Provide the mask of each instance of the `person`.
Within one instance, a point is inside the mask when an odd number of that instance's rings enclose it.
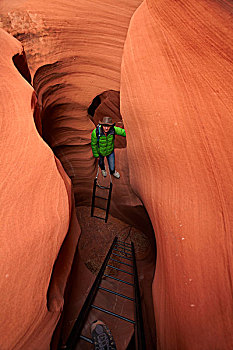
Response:
[[[95,350],[116,350],[116,345],[112,335],[109,329],[102,321],[98,320],[95,320],[91,325],[91,330],[92,342],[93,340]]]
[[[106,156],[110,170],[110,174],[119,179],[120,175],[118,171],[116,171],[115,167],[115,163],[114,142],[115,134],[126,137],[126,133],[124,129],[115,126],[115,122],[114,124],[111,117],[104,117],[102,121],[97,126],[93,131],[91,135],[91,145],[94,158],[99,158],[99,164],[103,176],[106,177],[107,173],[105,169],[104,158]]]

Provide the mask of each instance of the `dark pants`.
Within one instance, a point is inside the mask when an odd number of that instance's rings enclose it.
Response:
[[[115,172],[115,157],[114,150],[110,155],[106,156],[108,163],[111,175],[112,174]],[[99,158],[99,165],[101,169],[101,170],[105,170],[104,157],[105,156],[100,155]]]

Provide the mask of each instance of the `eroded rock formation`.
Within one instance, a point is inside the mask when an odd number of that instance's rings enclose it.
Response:
[[[60,159],[67,173],[72,180],[74,188],[76,203],[83,204],[90,202],[88,195],[95,173],[95,165],[90,146],[90,134],[94,127],[87,114],[88,107],[96,96],[107,90],[114,90],[119,91],[121,58],[129,21],[134,11],[142,0],[120,1],[116,5],[116,1],[109,0],[103,4],[102,0],[81,0],[50,1],[42,0],[38,3],[33,0],[26,1],[16,0],[11,3],[3,0],[0,7],[2,13],[0,25],[22,42],[27,53],[28,64],[34,80],[34,86],[37,91],[39,104],[42,110],[42,124],[44,124],[44,135],[45,139]],[[82,187],[81,194],[78,188]]]
[[[120,120],[119,101],[120,70],[122,51],[130,18],[134,10],[141,2],[140,0],[124,1],[116,4],[111,1],[103,5],[102,1],[41,1],[37,3],[30,1],[16,1],[10,3],[4,1],[0,4],[2,12],[1,21],[1,26],[21,41],[24,45],[37,96],[32,93],[31,104],[34,110],[34,117],[37,128],[62,162],[73,183],[77,205],[89,204],[96,167],[90,147],[90,134],[95,125],[90,119],[87,110],[95,96],[102,95],[102,103],[94,118],[101,118],[114,106],[114,116]],[[121,142],[122,149],[117,150],[117,166],[122,175],[116,186],[117,191],[113,193],[111,211],[127,222],[147,232],[151,236],[152,232],[150,222],[141,202],[130,189],[125,144]],[[78,281],[82,279],[82,286],[75,282],[71,287],[71,295],[66,296],[68,300],[77,304],[66,304],[72,309],[72,313],[65,314],[62,333],[65,339],[67,333],[82,304],[93,279],[90,273],[86,272],[84,262],[78,257],[75,262],[78,272],[73,274]],[[154,268],[154,243],[145,256],[141,257],[140,279],[145,282],[146,287],[143,291],[145,320],[150,325],[148,341],[150,345],[155,342],[154,321],[151,311],[150,283]],[[129,341],[133,331],[126,330],[123,344],[119,339],[123,350]],[[53,346],[55,350],[60,335],[56,333],[54,339]],[[110,323],[109,327],[117,330],[118,326]],[[86,14],[91,11],[92,15],[87,19]],[[113,98],[108,91],[115,91]],[[110,301],[104,297],[108,305]]]
[[[23,77],[31,77],[27,67],[22,46],[17,40],[4,31],[0,30],[1,53],[0,57],[1,71],[0,87],[1,103],[0,123],[1,133],[0,143],[1,147],[0,192],[1,212],[0,279],[0,289],[1,293],[0,348],[4,350],[15,349],[49,349],[51,338],[62,311],[64,291],[71,266],[80,230],[75,213],[73,196],[71,192],[71,182],[51,150],[38,134],[33,119],[33,109],[36,105],[33,87]]]
[[[227,350],[233,348],[232,278],[233,272],[232,230],[233,216],[232,212],[233,190],[232,180],[233,170],[232,152],[233,148],[232,89],[232,41],[233,33],[231,20],[232,4],[228,1],[197,1],[147,0],[141,5],[132,18],[124,49],[121,82],[121,111],[127,132],[127,148],[131,182],[133,189],[142,200],[148,212],[155,231],[158,250],[157,266],[153,287],[154,305],[158,336],[158,348],[177,350],[221,349]]]
[[[9,109],[13,119],[8,117],[6,127],[11,119],[20,133],[10,133],[12,126],[7,129],[11,142],[4,146],[6,159],[12,159],[3,164],[3,179],[7,176],[12,179],[6,196],[6,187],[1,195],[6,204],[11,192],[15,202],[27,205],[26,209],[45,208],[43,200],[36,206],[28,204],[29,192],[35,202],[37,193],[32,191],[31,178],[22,176],[19,170],[32,168],[40,162],[29,153],[36,147],[38,157],[44,149],[48,158],[53,160],[51,151],[41,140],[30,123],[32,111],[27,110],[32,103],[37,127],[58,156],[73,182],[78,205],[90,203],[91,187],[96,168],[90,147],[90,134],[94,126],[87,113],[88,108],[95,97],[109,90],[120,91],[121,99],[121,112],[127,133],[127,149],[116,149],[117,167],[123,176],[118,182],[118,190],[113,196],[111,212],[145,231],[151,232],[149,221],[144,221],[143,201],[155,229],[158,248],[157,270],[153,286],[154,306],[157,324],[159,349],[196,350],[201,348],[227,350],[233,347],[232,334],[232,216],[231,212],[232,200],[232,90],[231,70],[232,51],[231,2],[222,0],[177,1],[167,0],[145,0],[132,18],[125,47],[120,89],[120,69],[122,52],[130,17],[141,1],[137,0],[119,2],[96,0],[35,1],[3,0],[0,5],[2,12],[1,26],[6,29],[24,44],[38,97],[34,96],[31,87],[19,76],[14,67],[4,61],[8,69],[9,78],[12,99],[19,94],[18,103]],[[38,172],[31,172],[32,177],[39,186],[42,197],[46,184],[60,200],[59,215],[68,209],[68,196],[64,197],[65,190],[60,175],[50,161],[38,165],[43,175],[43,166],[51,177],[44,177]],[[18,346],[27,345],[27,339],[38,339],[43,336],[45,349],[59,313],[53,313],[54,318],[40,334],[45,317],[50,317],[43,303],[41,317],[33,330],[14,336],[21,341]],[[46,242],[45,257],[50,259],[43,277],[49,285],[48,270],[54,260],[63,237],[54,249],[52,241]],[[26,221],[22,207],[14,208],[14,228]],[[56,310],[62,303],[62,297],[54,300],[48,293],[49,305]],[[9,158],[18,135],[21,135],[16,158]],[[57,235],[69,226],[67,216],[61,216],[65,219],[58,227]],[[98,117],[106,112],[109,101],[103,99],[99,111],[103,108]],[[21,329],[28,329],[31,315],[30,309]],[[21,49],[11,51],[8,58],[21,53]],[[58,184],[51,180],[53,174],[58,177]],[[52,282],[48,291],[57,290]],[[41,111],[42,125],[38,116],[38,107]],[[25,97],[29,103],[25,109],[23,103]],[[12,165],[20,164],[12,174]],[[33,231],[35,223],[30,223],[29,230]],[[4,271],[7,282],[10,274]],[[14,239],[14,247],[21,240]],[[31,297],[26,287],[26,298]],[[26,191],[18,191],[24,185]],[[79,273],[82,266],[82,261],[78,267]]]
[[[120,70],[123,47],[130,19],[134,11],[142,0],[123,1],[117,4],[109,1],[107,13],[106,6],[100,0],[90,1],[41,1],[37,3],[30,1],[25,2],[16,0],[13,5],[6,2],[2,2],[2,26],[22,41],[27,52],[28,63],[32,74],[34,86],[37,92],[41,115],[43,130],[43,136],[61,162],[72,181],[77,205],[90,205],[93,181],[96,171],[96,164],[91,152],[90,141],[91,132],[95,126],[88,115],[87,110],[96,96],[101,95],[102,99],[101,105],[96,112],[94,123],[111,110],[117,120],[121,118],[119,111],[119,101],[117,95],[120,84]],[[128,175],[127,154],[126,149],[116,150],[117,168],[121,171],[122,177],[118,183],[118,192],[113,194],[111,210],[114,215],[137,225],[137,219],[139,229],[151,230],[145,213],[142,209],[142,204],[130,188]],[[116,140],[120,147],[125,147],[125,140]],[[85,14],[92,12],[87,21]],[[41,126],[38,120],[37,126],[40,133]],[[146,220],[147,224],[142,223]],[[118,200],[121,195],[121,201]]]

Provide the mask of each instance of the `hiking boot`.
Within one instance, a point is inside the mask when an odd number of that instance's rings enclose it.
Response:
[[[94,345],[95,350],[116,350],[116,346],[111,333],[109,329],[102,321],[97,320],[92,323],[91,328],[91,332],[92,338]]]
[[[107,175],[107,174],[106,170],[101,170],[103,177],[106,177]]]
[[[120,176],[119,171],[118,173],[115,169],[115,172],[113,174],[114,177],[118,179],[120,178]]]

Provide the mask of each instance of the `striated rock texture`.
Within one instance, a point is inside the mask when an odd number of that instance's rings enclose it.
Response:
[[[1,104],[0,115],[0,126],[1,130],[0,147],[1,151],[0,160],[0,197],[1,207],[0,212],[1,222],[0,241],[1,239],[0,252],[1,261],[0,268],[1,315],[0,324],[0,346],[1,350],[18,349],[49,349],[53,331],[61,314],[64,291],[74,254],[80,230],[75,213],[70,180],[51,150],[38,134],[33,119],[36,106],[36,100],[33,88],[23,77],[30,80],[30,76],[21,44],[16,39],[0,29],[1,54],[0,59],[1,68],[0,91]]]
[[[50,1],[18,0],[8,1],[2,0],[0,4],[1,14],[1,26],[21,41],[24,46],[38,99],[33,94],[32,101],[35,122],[39,132],[57,155],[72,181],[75,193],[76,205],[89,205],[92,192],[93,178],[96,173],[96,165],[92,153],[90,143],[91,131],[95,128],[95,123],[105,115],[110,113],[118,121],[118,125],[123,126],[119,110],[120,69],[123,47],[130,19],[141,0],[123,0],[116,2],[112,0],[103,1],[99,0],[54,0]],[[111,206],[111,211],[126,222],[140,229],[149,235],[152,241],[152,231],[150,222],[140,199],[136,197],[131,188],[129,182],[126,145],[125,139],[115,139],[121,149],[116,149],[116,165],[122,176],[114,185]],[[154,243],[145,256],[141,257],[140,280],[145,287],[142,291],[145,300],[143,313],[149,315],[146,321],[150,326],[148,340],[151,345],[155,341],[154,322],[151,304],[151,294],[150,287],[154,266]],[[78,308],[73,308],[73,296],[80,309],[86,292],[92,281],[89,276],[83,268],[83,263],[75,262],[79,273],[71,288],[75,292],[67,297],[67,302],[72,310],[72,318],[64,316],[63,328],[69,328],[77,314]],[[88,109],[95,97],[101,95],[101,104],[96,112],[92,122]],[[125,348],[132,331],[125,338],[121,345]],[[56,333],[54,339],[55,347],[59,337]],[[111,304],[110,299],[105,298],[106,303]],[[82,279],[82,285],[75,283]],[[116,329],[117,325],[108,324]]]
[[[228,1],[148,0],[141,5],[132,18],[124,49],[121,82],[121,112],[127,132],[128,154],[131,184],[145,205],[155,230],[158,250],[157,264],[153,287],[154,305],[158,336],[158,349],[184,350],[215,349],[228,350],[233,348],[233,332],[232,285],[233,267],[232,262],[233,206],[233,125],[232,112],[233,108],[232,83],[232,3]]]
[[[96,165],[92,153],[90,143],[91,132],[100,118],[109,113],[117,121],[119,126],[123,126],[119,109],[120,70],[123,47],[130,19],[141,0],[120,1],[84,0],[58,0],[36,2],[32,0],[15,0],[10,2],[3,0],[0,4],[1,14],[1,26],[17,38],[23,43],[37,96],[33,93],[31,101],[36,126],[39,132],[57,155],[72,181],[75,193],[76,205],[82,205],[90,204],[93,182],[93,178],[96,173]],[[139,198],[134,195],[129,183],[126,145],[125,138],[116,139],[116,146],[120,148],[116,150],[116,165],[122,176],[120,180],[115,180],[110,211],[130,224],[148,234],[153,242],[151,223]],[[82,260],[77,252],[74,266],[79,270],[71,279],[71,294],[67,293],[67,301],[66,305],[71,312],[66,312],[54,336],[52,348],[56,349],[60,329],[64,340],[85,298],[92,281],[90,277],[91,273],[86,271]],[[140,257],[140,280],[143,286],[142,291],[144,300],[143,309],[148,331],[147,340],[152,349],[155,339],[154,322],[150,288],[154,267],[154,243],[144,256]],[[121,332],[117,323],[112,324],[108,319],[108,326],[117,330],[117,336],[122,348],[126,347],[132,334],[132,329],[124,328],[124,342],[119,336]],[[88,113],[88,108],[96,96],[100,96],[101,103],[95,113],[93,121]],[[114,305],[110,298],[103,297],[107,305]],[[94,240],[90,240],[90,246],[97,243]],[[111,243],[112,237],[110,236],[107,243]],[[101,231],[106,232],[105,226]],[[87,223],[91,218],[86,218]],[[85,231],[81,233],[85,236]]]
[[[22,42],[27,53],[28,64],[33,77],[33,84],[38,96],[38,104],[42,121],[38,120],[38,114],[34,113],[38,130],[60,160],[67,173],[72,181],[75,195],[76,205],[90,205],[92,192],[93,179],[96,174],[97,164],[92,154],[90,143],[91,132],[102,117],[109,113],[118,122],[117,126],[123,126],[119,109],[120,70],[123,47],[132,14],[139,5],[142,0],[124,0],[116,2],[109,0],[103,4],[102,0],[58,0],[47,1],[43,0],[38,3],[32,0],[15,0],[12,4],[4,0],[0,5],[1,13],[1,25]],[[125,138],[116,137],[116,146],[122,148],[116,150],[116,168],[120,171],[122,176],[114,187],[110,212],[127,222],[132,223],[145,232],[150,230],[147,217],[140,201],[130,188],[128,173],[126,142]],[[87,110],[97,96],[100,96],[101,103],[94,113],[93,122]]]
[[[90,119],[87,113],[88,107],[96,96],[107,90],[120,90],[120,70],[123,47],[130,19],[133,13],[142,1],[138,0],[105,1],[99,0],[42,0],[38,2],[31,0],[15,0],[11,2],[4,0],[0,3],[1,19],[1,26],[23,43],[27,56],[29,67],[32,74],[35,88],[41,109],[43,136],[59,158],[72,181],[74,188],[76,203],[85,204],[90,197],[93,179],[96,169],[90,145],[90,135],[95,126]]]

